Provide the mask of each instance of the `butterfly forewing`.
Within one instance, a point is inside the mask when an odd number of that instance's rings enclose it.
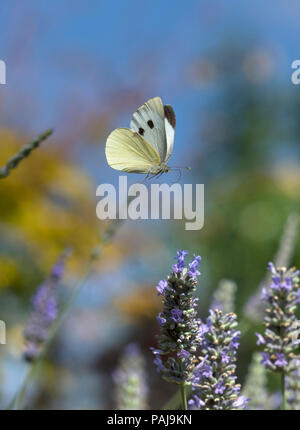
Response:
[[[160,98],[161,97],[156,97],[149,100],[134,113],[130,125],[130,127],[147,141],[155,150],[159,154],[161,161],[165,161],[167,154],[167,144],[165,126],[165,116],[164,107]]]
[[[175,113],[171,105],[165,105],[164,108],[164,114],[165,118],[164,121],[165,125],[166,145],[167,145],[165,161],[166,162],[168,161],[173,151],[175,134],[176,118]]]
[[[147,173],[160,164],[160,158],[158,154],[155,150],[144,138],[134,131],[126,128],[118,128],[109,135],[106,145],[106,156],[108,164],[114,169],[132,173]]]

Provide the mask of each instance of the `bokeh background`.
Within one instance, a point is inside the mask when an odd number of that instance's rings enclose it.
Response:
[[[213,293],[221,279],[228,278],[237,282],[236,311],[241,321],[245,319],[245,305],[264,277],[266,265],[276,254],[288,215],[300,213],[300,129],[299,124],[300,88],[291,83],[291,62],[300,58],[299,43],[300,4],[296,0],[271,2],[266,0],[243,2],[232,0],[100,1],[18,1],[2,0],[0,8],[0,58],[7,63],[7,85],[0,85],[0,166],[22,145],[49,127],[55,128],[54,134],[0,184],[0,317],[7,324],[7,345],[0,345],[0,403],[4,408],[21,384],[28,366],[22,359],[23,344],[22,331],[30,311],[30,297],[49,272],[58,255],[67,247],[72,247],[62,287],[67,293],[85,270],[90,251],[100,241],[107,224],[96,219],[96,187],[102,183],[118,184],[118,174],[106,164],[104,149],[107,135],[116,127],[128,126],[132,113],[149,98],[160,95],[165,103],[173,105],[177,116],[175,147],[170,164],[193,167],[190,172],[182,172],[180,183],[205,183],[205,225],[201,231],[185,231],[182,221],[127,221],[118,231],[110,244],[105,247],[93,274],[89,279],[55,341],[31,390],[27,402],[29,408],[92,408],[105,409],[115,407],[112,373],[126,344],[135,340],[140,344],[145,357],[150,388],[150,408],[160,408],[177,388],[161,381],[155,372],[149,347],[154,345],[158,328],[156,318],[161,305],[154,286],[168,273],[177,249],[186,249],[203,257],[198,291],[201,317],[206,317]],[[243,382],[251,354],[255,347],[254,330],[258,327],[251,326],[242,338],[238,365],[239,379]],[[300,244],[298,237],[291,263],[300,266]],[[163,176],[163,181],[171,183],[177,176]],[[128,175],[128,182],[140,180],[138,175]]]

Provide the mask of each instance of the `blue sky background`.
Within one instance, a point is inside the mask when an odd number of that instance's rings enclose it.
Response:
[[[99,111],[107,109],[117,91],[126,89],[124,99],[132,92],[143,90],[146,98],[160,94],[165,101],[174,105],[178,117],[177,140],[179,158],[182,158],[181,143],[192,137],[197,119],[193,114],[193,107],[204,104],[213,94],[213,88],[199,88],[188,80],[189,65],[199,57],[213,51],[216,46],[229,39],[270,50],[273,56],[272,80],[280,80],[281,84],[290,86],[291,61],[299,57],[299,1],[289,1],[288,8],[285,1],[261,1],[243,2],[233,0],[173,1],[94,1],[38,1],[29,0],[25,2],[1,1],[1,22],[0,57],[7,62],[7,85],[1,88],[2,98],[0,124],[6,126],[12,124],[32,134],[50,126],[55,127],[57,138],[73,125],[69,115],[70,104],[76,106],[78,118],[84,118],[90,106],[96,106]],[[128,111],[122,111],[123,118],[115,118],[115,125],[127,125],[135,104],[128,101]]]

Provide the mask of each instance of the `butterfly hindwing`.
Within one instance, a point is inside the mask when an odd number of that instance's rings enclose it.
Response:
[[[165,126],[165,116],[164,107],[159,96],[151,99],[141,106],[133,115],[130,125],[130,127],[147,141],[155,150],[159,155],[161,160],[165,161],[167,153],[167,144]]]
[[[114,169],[132,173],[147,173],[155,166],[159,165],[160,161],[160,158],[158,154],[155,150],[144,138],[134,131],[127,128],[118,128],[109,135],[106,145],[106,156],[108,164]]]

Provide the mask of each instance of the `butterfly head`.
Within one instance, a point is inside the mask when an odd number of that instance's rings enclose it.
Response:
[[[162,168],[162,172],[165,173],[167,173],[171,170],[170,167],[169,167],[166,165],[165,164]]]

